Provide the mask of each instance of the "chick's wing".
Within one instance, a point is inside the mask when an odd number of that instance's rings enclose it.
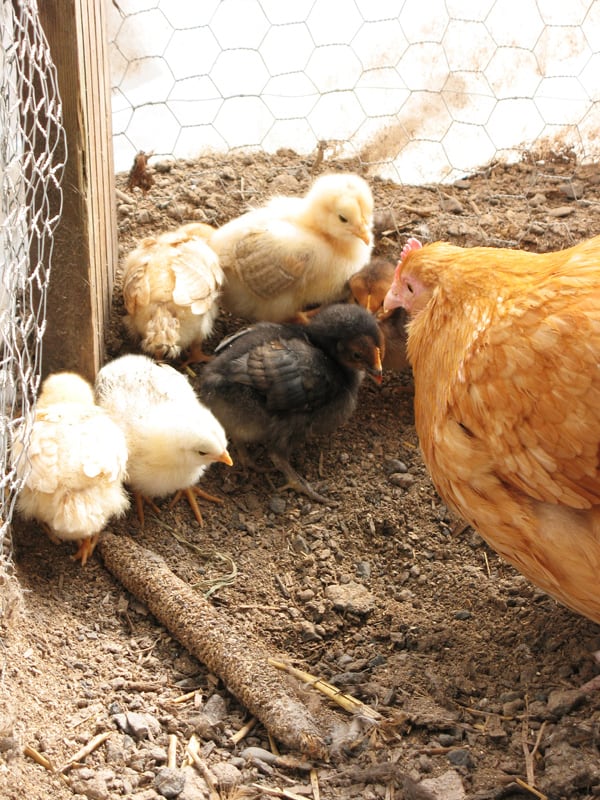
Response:
[[[454,383],[450,404],[455,421],[493,458],[495,471],[502,481],[541,501],[566,504],[574,508],[587,508],[600,501],[599,449],[600,445],[600,369],[600,293],[567,301],[558,297],[550,304],[531,308],[518,315],[509,315],[491,328],[481,340],[475,343],[463,365],[461,381]]]
[[[210,252],[200,260],[196,251],[200,246],[207,251],[210,249],[201,242],[196,243],[188,243],[188,246],[182,248],[170,265],[175,278],[175,285],[173,291],[173,300],[178,306],[189,307],[194,316],[204,313],[214,304],[220,285],[220,269],[216,255],[213,256]]]
[[[234,244],[229,257],[225,254],[221,256],[225,271],[229,267],[246,287],[257,296],[267,299],[279,295],[301,281],[314,259],[314,249],[306,241],[293,224],[283,221],[274,221],[248,233]]]
[[[232,363],[232,377],[239,383],[250,386],[264,398],[267,409],[271,411],[311,411],[322,407],[335,392],[336,382],[336,367],[326,355],[302,338],[274,338],[268,341],[257,344],[250,350]]]
[[[125,307],[128,313],[132,315],[135,314],[138,308],[142,308],[148,305],[150,301],[151,289],[148,273],[148,258],[141,258],[136,263],[131,265],[124,277],[123,284],[123,295]]]

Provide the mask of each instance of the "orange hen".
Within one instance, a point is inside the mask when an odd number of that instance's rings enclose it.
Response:
[[[542,254],[482,247],[465,249],[441,242],[422,246],[410,239],[383,305],[387,309],[403,306],[410,314],[407,348],[415,379],[415,421],[425,463],[441,497],[463,516],[497,552],[548,594],[569,607],[600,624],[600,461],[600,236],[562,251]]]

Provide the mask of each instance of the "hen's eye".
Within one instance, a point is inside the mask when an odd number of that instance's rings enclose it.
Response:
[[[414,290],[410,282],[406,281],[405,284],[406,288],[410,294],[414,293]]]
[[[348,219],[344,216],[342,214],[338,214],[338,216],[339,220],[343,223],[347,223],[348,221]]]

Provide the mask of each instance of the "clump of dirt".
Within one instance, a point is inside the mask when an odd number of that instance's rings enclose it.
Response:
[[[600,706],[597,695],[580,688],[598,673],[599,627],[551,601],[498,557],[473,531],[454,519],[435,492],[421,460],[413,422],[411,373],[387,374],[381,387],[364,382],[355,416],[327,441],[312,441],[294,456],[304,476],[338,504],[321,507],[291,492],[278,492],[281,475],[216,465],[207,473],[203,488],[224,498],[223,506],[203,504],[205,527],[199,528],[187,506],[163,504],[160,516],[148,515],[142,532],[133,513],[110,528],[157,552],[180,578],[209,596],[236,629],[248,631],[295,664],[377,709],[387,721],[376,730],[356,730],[355,743],[337,762],[308,764],[275,756],[265,730],[258,724],[237,744],[231,737],[247,720],[246,710],[115,580],[97,556],[83,569],[70,559],[70,547],[52,545],[37,526],[14,522],[14,559],[26,606],[16,622],[5,624],[1,650],[3,701],[0,717],[0,790],[5,798],[178,798],[182,800],[209,797],[205,776],[193,766],[181,766],[186,746],[194,735],[221,798],[236,784],[242,797],[295,796],[373,800],[397,798],[544,798],[578,800],[600,796],[598,745]],[[406,237],[522,248],[540,252],[568,247],[600,230],[600,166],[549,153],[517,164],[495,163],[451,185],[401,186],[370,176],[377,212],[376,254],[396,260]],[[275,193],[303,193],[317,172],[340,169],[367,172],[359,162],[312,161],[287,150],[273,155],[253,153],[156,164],[149,191],[127,189],[127,174],[118,176],[118,210],[121,256],[143,237],[196,219],[219,225]],[[23,752],[28,745],[59,768],[95,735],[111,732],[98,748],[61,774],[50,772]],[[122,303],[117,287],[107,357],[135,350],[121,327]],[[206,350],[243,322],[223,313]],[[340,726],[351,724],[340,710]]]

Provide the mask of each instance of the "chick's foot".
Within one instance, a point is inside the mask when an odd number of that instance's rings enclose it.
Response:
[[[200,526],[204,525],[203,519],[195,496],[197,496],[214,503],[223,504],[222,499],[208,493],[196,486],[192,486],[177,492],[168,507],[171,508],[185,496],[191,508],[194,515]]]
[[[323,504],[336,505],[335,501],[317,492],[308,482],[308,481],[298,474],[290,464],[289,461],[279,454],[275,453],[269,453],[271,460],[276,468],[284,475],[287,480],[286,484],[279,489],[282,490],[288,488],[292,489],[306,496],[312,500]]]
[[[87,538],[80,540],[77,552],[72,556],[73,560],[77,560],[81,561],[81,566],[84,566],[93,553],[99,540],[99,534],[98,533]]]
[[[158,515],[160,515],[160,510],[157,505],[153,502],[151,498],[145,496],[138,492],[135,492],[136,511],[140,525],[143,529],[145,523],[144,504],[146,504]]]

